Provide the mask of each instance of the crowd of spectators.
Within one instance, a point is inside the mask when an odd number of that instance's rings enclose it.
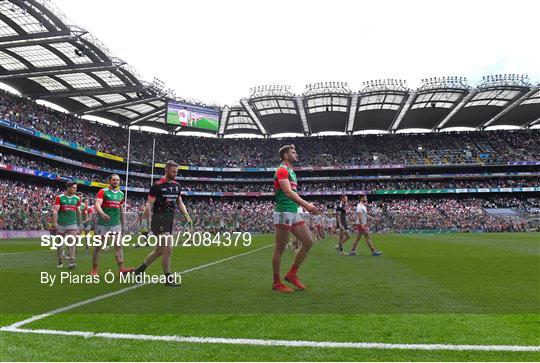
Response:
[[[104,125],[100,125],[83,120],[72,115],[57,111],[38,104],[28,99],[19,97],[0,91],[0,112],[2,118],[39,131],[68,140],[93,149],[110,153],[125,153],[123,145],[119,148],[118,141],[121,140],[125,131],[117,127],[108,127]],[[113,140],[119,140],[114,143]]]
[[[275,166],[279,163],[277,151],[283,144],[295,143],[299,156],[299,165],[333,166],[338,165],[406,164],[410,165],[484,163],[496,163],[512,161],[540,160],[540,130],[501,130],[497,131],[414,134],[402,134],[249,139],[224,139],[158,134],[136,131],[131,132],[131,159],[151,162],[152,139],[156,139],[156,162],[173,159],[182,165],[225,167],[262,167]],[[478,231],[512,231],[525,229],[528,218],[540,216],[540,199],[510,196],[493,198],[487,196],[480,198],[463,198],[459,197],[387,199],[370,203],[368,207],[370,223],[374,231],[433,230]],[[94,123],[38,105],[30,100],[14,96],[0,91],[0,118],[71,141],[96,150],[122,156],[127,154],[127,129]],[[50,229],[52,204],[55,198],[62,190],[49,185],[0,178],[0,229],[17,230]],[[186,203],[195,222],[195,229],[204,230],[224,225],[228,228],[261,232],[271,232],[273,203],[270,199],[186,198]],[[331,191],[372,190],[522,187],[539,186],[539,177],[517,178],[493,178],[420,180],[416,179],[398,179],[375,181],[301,181],[298,191]],[[106,181],[105,173],[11,153],[0,150],[0,162],[50,172],[66,178],[93,181]],[[180,182],[184,191],[236,192],[273,192],[273,182]],[[135,228],[144,203],[143,194],[132,193],[127,203],[130,225]],[[150,180],[138,177],[130,177],[129,187],[149,188]],[[491,208],[517,210],[513,215],[489,213]],[[322,207],[328,205],[328,200],[314,200]],[[182,228],[183,218],[177,218],[177,228]],[[87,193],[92,200],[95,193]]]
[[[37,170],[52,173],[64,178],[85,180],[92,181],[101,181],[106,178],[104,173],[100,173],[92,172],[87,169],[80,168],[76,166],[68,167],[70,166],[63,167],[41,160],[35,159],[28,157],[24,157],[4,152],[0,148],[0,163]]]
[[[0,194],[0,230],[42,230],[50,228],[52,206],[55,200],[55,196],[59,194],[59,190],[54,187],[43,185],[33,185],[22,182],[16,182],[9,180],[0,179],[0,190],[3,190]]]
[[[540,178],[536,177],[524,178],[511,178],[506,177],[502,178],[463,179],[457,180],[448,179],[442,180],[411,180],[391,181],[387,180],[375,181],[336,181],[314,182],[300,182],[298,192],[325,192],[329,191],[336,192],[359,191],[392,190],[429,189],[453,189],[476,188],[498,188],[521,187],[536,187],[540,186]],[[273,192],[274,188],[273,183],[230,183],[180,182],[182,189],[186,191],[232,192]]]
[[[489,198],[423,198],[385,199],[368,203],[369,224],[374,231],[386,232],[412,230],[491,231],[521,231],[527,228],[528,213],[536,216],[540,210],[540,198],[511,197]],[[222,224],[227,228],[260,232],[269,232],[273,231],[272,214],[274,204],[271,199],[185,198],[185,202],[195,223],[195,228],[202,230],[216,229]],[[0,188],[5,192],[0,195],[0,229],[9,230],[50,230],[52,205],[56,196],[63,190],[46,185],[40,185],[0,178]],[[144,204],[144,197],[131,194],[127,203],[129,224],[135,228]],[[494,215],[486,212],[485,208],[510,208],[516,212],[511,215]],[[331,218],[331,210],[326,207],[335,200],[317,199],[312,201],[319,205],[325,212]],[[354,224],[354,200],[349,203],[350,225]],[[177,228],[182,228],[183,219],[180,215],[176,220]],[[94,193],[84,192],[93,203]]]
[[[361,190],[365,191],[386,190],[428,189],[453,189],[476,188],[496,188],[521,187],[540,186],[540,178],[536,177],[526,178],[512,178],[506,177],[500,178],[495,178],[448,179],[438,180],[419,180],[415,179],[401,180],[360,181],[350,181],[338,182],[334,181],[326,182],[302,182],[299,186],[299,191],[346,191]]]
[[[517,216],[495,216],[488,213],[483,209],[481,199],[474,198],[462,199],[441,198],[439,199],[411,199],[372,205],[370,209],[371,224],[376,231],[383,232],[402,230],[435,230],[458,231],[489,231],[493,232],[512,231],[523,231],[526,227],[526,220]]]
[[[152,139],[156,137],[156,161],[173,159],[183,165],[191,165],[221,167],[260,167],[275,166],[279,161],[277,150],[284,144],[292,143],[296,145],[299,155],[299,165],[402,164],[440,164],[491,163],[528,160],[540,160],[540,130],[527,130],[471,132],[337,136],[251,139],[231,139],[155,134],[133,130],[131,137],[131,159],[151,162]],[[0,115],[5,119],[101,151],[121,156],[127,156],[127,129],[94,123],[38,105],[29,100],[0,92]]]
[[[404,179],[399,180],[397,176],[395,180],[364,181],[338,180],[319,182],[300,180],[299,192],[328,191],[349,191],[360,190],[367,191],[382,190],[427,189],[496,188],[540,186],[540,178],[536,177],[518,178],[509,177],[456,179],[432,180]],[[109,173],[95,172],[75,166],[58,166],[43,160],[39,160],[7,153],[0,151],[0,163],[9,164],[49,172],[68,179],[80,179],[90,181],[106,182]],[[181,187],[183,191],[230,192],[272,192],[274,187],[272,182],[242,182],[238,183],[224,182],[192,182],[180,181]],[[149,189],[151,180],[146,178],[130,176],[129,187]]]

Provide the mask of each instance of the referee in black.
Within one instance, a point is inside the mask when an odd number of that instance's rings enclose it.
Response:
[[[142,274],[158,257],[162,256],[162,264],[167,286],[178,286],[170,272],[170,263],[174,238],[172,234],[175,210],[177,206],[190,225],[192,220],[182,200],[180,192],[180,184],[175,180],[178,169],[178,164],[173,161],[167,161],[165,168],[165,173],[164,177],[152,185],[143,214],[143,220],[151,220],[151,230],[158,239],[158,243],[152,252],[148,255],[143,263],[135,270],[135,274]]]
[[[343,247],[344,243],[349,240],[350,236],[349,228],[347,222],[347,216],[348,208],[347,206],[348,202],[348,198],[346,195],[342,195],[340,199],[340,203],[338,205],[336,209],[336,221],[338,229],[338,244],[339,245],[335,246],[338,253],[342,255],[345,254]]]

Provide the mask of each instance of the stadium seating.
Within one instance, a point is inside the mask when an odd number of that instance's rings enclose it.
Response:
[[[476,230],[487,231],[511,231],[526,230],[526,215],[536,213],[540,210],[540,198],[472,198],[438,198],[434,199],[422,198],[391,199],[370,203],[370,223],[375,231],[438,230],[472,231]],[[0,229],[13,230],[50,230],[50,211],[56,195],[62,192],[61,188],[40,184],[29,184],[25,182],[5,179],[0,179],[0,187],[11,192],[0,195]],[[218,227],[222,218],[226,225],[234,228],[238,225],[249,230],[257,232],[272,232],[271,215],[273,204],[272,200],[246,199],[226,199],[220,200],[187,198],[186,203],[198,228],[205,230]],[[144,203],[143,195],[131,196],[128,202],[128,213],[139,213]],[[511,205],[525,217],[492,212],[498,207],[505,209],[507,205]],[[318,199],[314,202],[321,206],[336,202],[332,199]],[[181,218],[177,218],[178,229],[183,222]],[[84,193],[93,200],[94,194]],[[137,218],[130,218],[131,224],[135,223]],[[489,214],[484,208],[489,208]],[[132,230],[137,228],[131,225]]]
[[[131,159],[147,162],[151,162],[152,139],[156,137],[156,161],[175,160],[182,165],[214,166],[219,167],[263,167],[274,166],[278,161],[276,151],[282,144],[291,143],[296,145],[300,155],[299,165],[398,164],[437,164],[495,163],[513,161],[540,160],[540,146],[534,141],[540,138],[540,130],[528,130],[415,134],[336,136],[296,138],[243,139],[239,149],[237,139],[222,139],[152,134],[145,132],[132,132]],[[97,124],[37,105],[28,100],[0,92],[0,113],[4,119],[100,151],[125,157],[127,153],[127,129]]]
[[[300,178],[302,182],[299,186],[299,191],[346,191],[361,190],[365,191],[384,190],[427,189],[476,188],[492,188],[531,187],[540,185],[540,178],[537,176],[525,178],[513,178],[507,177],[493,178],[455,179],[431,180],[397,180],[397,176],[390,180],[368,181],[353,181],[349,180],[320,182],[314,181],[304,181]],[[0,153],[0,162],[18,167],[29,168],[53,173],[65,179],[79,179],[98,182],[105,182],[110,173],[90,171],[74,166],[64,165],[58,166],[51,162],[36,160],[30,156],[20,156],[4,151]],[[242,192],[273,192],[273,184],[270,178],[266,178],[266,182],[251,182],[233,183],[217,182],[213,183],[189,182],[181,181],[182,189],[187,191]],[[150,179],[131,175],[129,182],[130,187],[149,189],[150,185]]]
[[[222,139],[151,134],[146,132],[132,131],[131,160],[150,162],[152,138],[156,138],[156,161],[175,160],[182,165],[218,167],[275,167],[278,163],[276,151],[283,144],[294,143],[300,154],[299,166],[374,165],[419,165],[434,166],[478,164],[489,165],[540,160],[539,130],[379,135],[336,136],[294,138],[243,139],[240,145],[237,139]],[[8,165],[19,170],[25,168],[54,175],[56,182],[31,179],[23,182],[20,175],[0,174],[0,186],[11,193],[2,193],[0,200],[0,229],[10,230],[49,229],[52,203],[64,180],[81,180],[87,186],[105,181],[111,169],[120,167],[105,159],[93,168],[88,167],[87,154],[62,149],[0,128],[0,140],[16,147],[30,147],[45,155],[39,157],[4,144],[0,151],[0,165]],[[417,230],[498,231],[523,230],[528,228],[527,221],[538,214],[540,199],[524,193],[518,196],[478,195],[464,197],[448,194],[443,197],[387,198],[370,203],[370,219],[375,231],[398,231]],[[242,173],[232,175],[208,171],[200,175],[213,180],[180,180],[183,192],[264,192],[267,197],[237,199],[233,198],[211,199],[202,197],[186,199],[197,229],[216,228],[222,218],[227,226],[245,228],[258,232],[272,232],[271,216],[273,183],[271,173],[253,176]],[[352,191],[374,192],[378,191],[455,189],[524,188],[539,187],[540,181],[538,174],[485,176],[478,172],[473,178],[461,170],[461,177],[417,178],[405,177],[403,173],[376,180],[350,180],[356,175],[354,171],[340,171],[337,177],[327,178],[322,170],[305,180],[300,176],[299,193],[312,193],[315,202],[321,205],[333,204],[336,197],[319,195],[331,192],[335,195]],[[0,97],[0,113],[3,120],[70,141],[94,150],[125,157],[127,152],[127,133],[125,129],[89,122],[36,104],[29,100],[1,92]],[[141,188],[129,196],[130,230],[136,230],[136,222],[144,201],[144,192],[150,187],[149,166],[132,165],[132,169],[146,175],[130,175],[129,188]],[[92,201],[97,188],[84,187],[83,191]],[[254,178],[251,182],[237,182],[234,178]],[[371,178],[384,173],[373,171]]]

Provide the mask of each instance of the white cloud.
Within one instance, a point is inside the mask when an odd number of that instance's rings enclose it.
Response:
[[[379,78],[405,78],[415,88],[422,77],[447,75],[468,76],[473,84],[486,74],[501,73],[528,73],[535,82],[540,81],[540,53],[538,45],[538,16],[540,9],[538,1],[416,1],[330,1],[286,0],[264,1],[230,0],[165,1],[55,0],[56,4],[77,24],[89,30],[106,44],[112,52],[135,67],[147,81],[158,76],[180,96],[231,104],[248,95],[249,87],[262,84],[288,84],[299,94],[306,83],[321,81],[347,81],[353,89],[359,89],[362,81]]]

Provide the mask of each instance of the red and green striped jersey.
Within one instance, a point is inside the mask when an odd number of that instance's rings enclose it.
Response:
[[[279,180],[288,179],[291,185],[291,189],[295,192],[297,191],[297,180],[295,172],[284,164],[281,164],[277,169],[274,175],[275,201],[276,201],[275,212],[287,212],[298,213],[298,204],[292,200],[287,197],[281,189],[279,184]]]
[[[88,207],[86,203],[82,203],[79,205],[79,209],[81,213],[81,215],[84,215],[87,208]]]
[[[65,226],[76,225],[78,224],[77,213],[76,213],[81,203],[80,198],[75,195],[69,196],[62,194],[58,196],[57,195],[54,205],[60,207],[58,214],[58,225]]]
[[[98,224],[102,226],[115,226],[121,224],[120,216],[122,207],[124,202],[124,193],[120,190],[112,190],[109,188],[104,188],[99,191],[97,195],[97,199],[102,199],[102,203],[101,207],[104,213],[110,217],[110,221],[105,221],[98,215]]]
[[[87,216],[88,216],[94,213],[94,207],[86,203],[82,203],[79,208],[80,211],[84,222],[85,219],[86,221]]]

